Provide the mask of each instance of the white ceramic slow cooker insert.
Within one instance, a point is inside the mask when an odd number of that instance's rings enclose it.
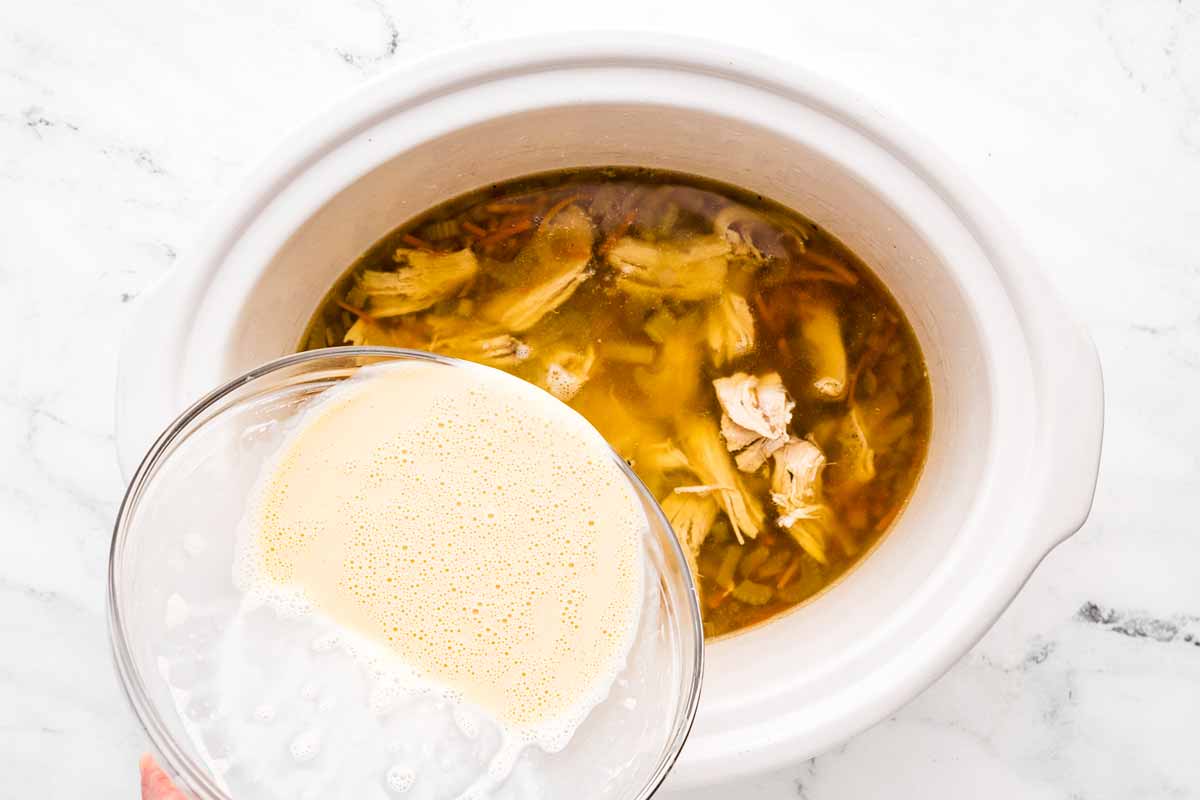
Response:
[[[1085,332],[1073,323],[1019,240],[978,192],[912,135],[821,78],[763,58],[709,43],[641,39],[625,35],[526,40],[477,47],[380,77],[288,139],[221,212],[186,262],[144,298],[123,344],[118,394],[118,441],[123,468],[128,476],[157,431],[196,396],[257,364],[294,350],[307,320],[331,282],[374,241],[427,207],[484,185],[531,173],[578,166],[634,165],[669,169],[725,181],[777,200],[824,225],[867,263],[891,289],[916,331],[928,364],[934,399],[933,435],[923,476],[907,509],[872,555],[822,596],[777,620],[710,645],[701,705],[692,735],[667,785],[676,788],[716,782],[811,757],[883,718],[932,682],[988,629],[1049,549],[1078,528],[1087,516],[1096,477],[1103,420],[1099,362]]]

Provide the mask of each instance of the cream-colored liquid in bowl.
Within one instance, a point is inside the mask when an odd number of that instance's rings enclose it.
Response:
[[[550,396],[504,374],[480,367],[410,361],[368,368],[328,392],[302,416],[262,475],[242,527],[234,577],[252,608],[264,602],[285,614],[322,617],[345,646],[397,692],[437,692],[449,702],[492,718],[507,740],[468,794],[503,780],[522,746],[534,741],[550,752],[562,748],[591,709],[605,698],[624,665],[637,630],[644,592],[643,540],[648,522],[636,494],[602,439],[582,418]]]

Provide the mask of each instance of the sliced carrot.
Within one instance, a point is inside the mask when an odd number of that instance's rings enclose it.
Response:
[[[484,210],[490,213],[498,214],[513,213],[528,213],[532,208],[531,204],[524,203],[497,201],[485,205]]]
[[[901,506],[898,505],[881,517],[874,527],[875,532],[883,532],[896,518],[901,510]]]
[[[407,233],[401,236],[401,240],[410,245],[421,250],[432,251],[433,247],[426,241],[409,233]]]
[[[868,349],[861,358],[849,378],[847,388],[847,396],[853,398],[860,375],[874,367],[887,348],[895,332],[895,324],[890,324],[882,331],[872,344],[869,339]]]
[[[479,239],[487,236],[488,232],[483,228],[468,220],[464,220],[461,224],[461,227],[469,233]]]
[[[367,321],[372,323],[376,322],[376,318],[363,309],[351,305],[339,299],[335,299],[335,303],[341,308]]]
[[[477,243],[484,246],[492,245],[529,230],[533,227],[533,219],[526,218],[491,232],[486,236],[478,240]]]
[[[801,566],[802,556],[798,551],[788,566],[781,575],[776,585],[776,589],[781,589],[787,586],[795,576]]]
[[[755,306],[759,313],[759,317],[767,327],[773,330],[776,328],[776,322],[773,315],[769,310],[761,293],[755,293],[754,298]]]
[[[777,341],[777,346],[780,352],[787,361],[794,361],[794,359],[787,341],[786,337],[779,337]]]
[[[598,251],[600,255],[605,255],[625,234],[636,220],[637,214],[637,208],[627,214],[622,220],[605,238]]]
[[[576,194],[562,199],[557,202],[548,209],[543,216],[540,224],[544,225],[548,223],[560,212],[568,206],[580,199],[580,195]]]
[[[849,285],[857,284],[858,276],[847,266],[839,260],[831,256],[815,251],[807,250],[799,255],[799,259],[818,267],[822,267],[826,270],[836,274],[841,280]]]
[[[711,596],[706,600],[706,604],[710,610],[714,610],[719,607],[732,592],[732,590],[728,590]]]

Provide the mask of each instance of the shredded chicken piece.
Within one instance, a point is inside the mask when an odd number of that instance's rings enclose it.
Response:
[[[596,360],[595,348],[589,344],[583,353],[567,349],[560,349],[548,357],[542,384],[553,395],[563,402],[568,402],[575,397],[589,378]]]
[[[602,373],[589,380],[582,388],[570,405],[592,423],[611,446],[636,469],[640,469],[645,452],[656,452],[667,439],[667,433],[659,424],[640,413],[640,408],[626,402],[619,396],[611,382],[611,376]]]
[[[457,317],[429,317],[424,320],[434,332],[428,346],[430,351],[496,366],[512,367],[526,360],[530,354],[529,346],[515,337],[493,325]]]
[[[760,439],[755,439],[749,446],[735,454],[735,463],[741,471],[753,473],[759,470],[780,444],[780,440]]]
[[[729,242],[734,255],[749,257],[760,261],[763,257],[762,252],[758,249],[746,230],[740,230],[732,226],[742,223],[750,225],[765,222],[758,214],[744,206],[734,204],[728,206],[718,213],[713,221],[713,226],[716,233]]]
[[[758,377],[739,372],[731,376],[714,380],[713,385],[722,410],[721,431],[729,451],[735,453],[736,466],[742,471],[753,472],[759,469],[772,454],[786,443],[788,438],[787,429],[795,404],[788,394],[778,373],[772,372]]]
[[[788,436],[786,431],[795,405],[788,395],[777,371],[758,376],[738,372],[731,376],[714,380],[713,385],[725,415],[730,419],[731,426],[736,425],[742,435],[748,439],[759,438],[775,439]]]
[[[873,479],[876,473],[874,461],[875,452],[868,437],[868,433],[861,409],[857,404],[852,402],[850,412],[843,420],[839,430],[838,437],[842,448],[839,467],[855,482],[864,483]]]
[[[755,267],[770,258],[789,258],[793,252],[805,252],[807,235],[803,230],[784,226],[745,206],[734,204],[725,207],[713,218],[714,232],[731,243],[732,254],[742,260],[743,265]]]
[[[709,495],[716,492],[737,492],[736,488],[728,486],[706,485],[692,485],[688,486],[682,486],[676,487],[673,491],[680,494],[700,494]]]
[[[790,533],[804,551],[822,564],[827,563],[827,525],[831,518],[830,509],[824,504],[822,496],[822,472],[826,463],[825,456],[813,442],[791,437],[785,445],[775,452],[771,491],[772,500],[780,512],[777,523]]]
[[[683,243],[671,242],[651,243],[629,237],[622,237],[606,254],[607,261],[618,273],[617,285],[622,291],[637,296],[670,297],[681,300],[699,300],[717,296],[723,291],[731,246],[724,238],[714,235],[693,238]]]
[[[822,472],[826,463],[826,458],[818,446],[809,440],[790,437],[786,444],[774,453],[774,469],[772,477],[771,494],[773,501],[785,515],[802,506],[819,504],[822,488]]]
[[[719,510],[717,503],[709,496],[672,493],[662,500],[661,507],[685,552],[693,575],[699,577],[696,559],[700,549],[710,532]]]
[[[744,296],[732,292],[722,295],[714,304],[710,310],[706,321],[706,337],[713,365],[719,367],[753,351],[755,344],[755,331],[753,318],[748,304]]]
[[[484,307],[484,313],[489,314],[504,328],[519,332],[534,326],[547,314],[563,304],[590,275],[585,271],[587,262],[578,263],[552,276],[544,282],[526,291],[501,293]]]
[[[838,400],[844,396],[847,385],[847,360],[838,317],[830,303],[815,301],[802,307],[800,322],[801,333],[807,345],[816,372],[813,385],[820,397],[829,400]]]
[[[856,285],[859,279],[855,272],[841,262],[838,258],[814,250],[805,250],[801,260],[813,266],[813,278],[850,286]]]
[[[573,205],[564,209],[545,222],[516,257],[510,268],[516,273],[529,275],[522,283],[496,295],[481,307],[481,314],[505,330],[519,332],[527,330],[568,300],[580,285],[590,277],[589,267],[594,241],[594,231],[590,220],[582,210]]]
[[[633,369],[634,382],[644,395],[643,409],[648,414],[665,419],[674,418],[681,409],[690,405],[701,385],[700,373],[703,354],[696,340],[698,320],[694,316],[678,320],[666,333],[653,364]]]
[[[643,326],[643,330],[652,341],[660,344],[665,341],[671,330],[677,323],[677,319],[671,312],[664,308],[658,308],[651,316]]]
[[[820,564],[828,564],[828,538],[826,532],[832,514],[826,505],[800,509],[792,514],[779,517],[778,524],[786,530],[803,550]]]
[[[368,320],[363,317],[359,317],[351,327],[345,333],[343,339],[343,343],[359,346],[365,346],[375,344],[372,340],[375,336],[371,328],[376,326],[371,326]]]
[[[404,315],[426,309],[439,301],[453,296],[474,278],[478,271],[478,262],[473,252],[469,249],[446,253],[401,248],[395,251],[394,258],[400,268],[396,271],[365,270],[358,278],[358,286],[368,298],[368,310],[374,319]]]
[[[686,457],[690,468],[702,486],[723,488],[713,492],[714,498],[727,517],[740,544],[747,538],[756,538],[764,523],[765,513],[757,498],[749,491],[721,444],[720,436],[715,424],[707,417],[696,415],[686,415],[677,422],[679,447]]]
[[[343,343],[359,346],[379,346],[409,348],[424,348],[426,338],[411,324],[404,320],[385,325],[365,316],[360,316],[344,335]]]
[[[603,341],[600,346],[600,355],[606,361],[625,364],[644,365],[649,365],[654,363],[657,354],[656,349],[652,344],[633,342],[611,341]]]
[[[689,470],[688,459],[675,443],[669,439],[651,444],[643,445],[639,450],[639,466],[643,471],[664,474],[677,471]]]

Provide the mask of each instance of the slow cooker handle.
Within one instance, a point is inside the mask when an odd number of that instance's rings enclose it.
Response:
[[[1043,540],[1045,553],[1081,528],[1090,514],[1098,476],[1104,420],[1104,401],[1102,372],[1097,350],[1085,328],[1073,320],[1047,281],[1043,297],[1047,301],[1038,308],[1036,341],[1045,345],[1034,350],[1033,357],[1042,412],[1037,431],[1038,446],[1033,450],[1043,474],[1036,484],[1042,490],[1034,529]]]
[[[178,362],[183,356],[185,332],[191,321],[192,304],[187,301],[200,295],[194,289],[198,272],[181,263],[145,290],[135,300],[121,338],[116,384],[115,411],[116,448],[120,471],[126,480],[130,479],[156,437],[181,409],[175,396],[173,376],[178,373]]]

